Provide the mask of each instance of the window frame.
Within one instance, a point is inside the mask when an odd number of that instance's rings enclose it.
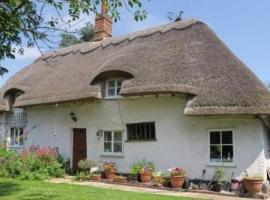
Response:
[[[112,79],[108,79],[106,80],[105,93],[105,98],[108,99],[114,99],[123,97],[119,94],[117,94],[118,85],[117,87],[118,80],[119,81],[121,81],[120,91],[122,87],[122,84],[124,80],[123,78],[110,78]],[[114,81],[115,87],[114,85],[114,89],[115,95],[111,96],[109,94],[109,83],[110,81]]]
[[[101,152],[101,156],[124,156],[124,132],[123,130],[115,129],[113,130],[103,130],[102,146]],[[114,152],[114,141],[115,135],[114,137],[115,132],[121,132],[122,136],[121,145],[122,143],[122,152]],[[105,152],[104,150],[105,144],[104,146],[105,142],[105,132],[110,132],[112,133],[111,148],[112,151],[110,152]]]
[[[23,148],[25,145],[24,130],[24,128],[22,127],[10,127],[9,130],[10,145],[9,147],[12,148]],[[23,139],[22,145],[18,144],[14,145],[12,145],[12,139],[16,139],[15,140],[17,139],[11,136],[12,132],[12,129],[16,130],[16,133],[19,133],[17,132],[19,129],[19,132],[21,128],[23,132],[22,133],[22,141]]]
[[[208,166],[223,166],[234,167],[236,166],[235,161],[236,156],[235,143],[235,129],[233,128],[220,128],[218,129],[208,129]],[[211,157],[210,157],[211,152],[210,151],[211,141],[210,136],[211,138],[211,132],[219,132],[221,133],[226,131],[231,131],[232,133],[232,144],[225,144],[225,146],[228,145],[232,145],[233,147],[233,157],[232,162],[222,162],[224,161],[219,162],[215,162],[211,161]],[[221,135],[221,144],[219,145],[223,146],[222,141],[222,133]],[[221,156],[222,154],[222,148],[221,150]]]
[[[142,122],[130,123],[126,123],[126,138],[127,138],[126,142],[153,142],[157,141],[157,135],[156,126],[156,122],[154,121],[148,121],[146,122]],[[139,124],[153,124],[154,126],[154,138],[152,139],[131,139],[129,138],[129,134],[128,129],[129,131],[128,125],[137,125]]]

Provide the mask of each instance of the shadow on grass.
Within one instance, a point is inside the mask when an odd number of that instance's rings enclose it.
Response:
[[[0,182],[0,197],[7,196],[15,192],[17,192],[21,190],[20,186],[18,186],[20,185],[12,182]]]
[[[51,194],[37,193],[30,193],[32,194],[28,194],[18,198],[16,199],[23,200],[52,200],[56,198],[57,197],[59,196],[55,194]]]

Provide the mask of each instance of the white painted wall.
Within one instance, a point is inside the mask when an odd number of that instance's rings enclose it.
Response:
[[[134,162],[144,158],[155,163],[158,170],[166,171],[171,167],[183,167],[187,172],[188,178],[201,178],[202,170],[207,169],[206,175],[209,180],[211,178],[215,167],[209,165],[209,143],[208,130],[219,128],[233,128],[235,133],[235,166],[230,167],[226,167],[228,176],[233,172],[238,175],[247,169],[262,173],[265,169],[265,145],[263,139],[265,131],[260,120],[250,117],[189,117],[183,115],[186,99],[182,97],[149,97],[129,99],[125,98],[117,100],[107,100],[85,104],[30,107],[26,109],[28,120],[28,130],[31,130],[27,142],[28,146],[32,144],[44,146],[59,147],[60,152],[68,157],[72,157],[72,128],[87,128],[87,153],[88,159],[100,161],[108,160],[116,162],[119,172],[128,172],[130,165]],[[122,129],[125,131],[125,123],[156,121],[156,142],[124,142],[124,157],[110,157],[102,156],[101,148],[102,146],[102,140],[99,141],[96,135],[97,130],[112,129]],[[72,122],[69,116],[71,111],[74,112],[78,119],[77,123]],[[33,130],[30,129],[35,126]]]
[[[5,131],[6,133],[5,124],[5,118],[4,113],[0,113],[0,145],[3,145],[5,138]]]

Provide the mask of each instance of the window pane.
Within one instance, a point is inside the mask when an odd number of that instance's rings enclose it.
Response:
[[[210,132],[210,144],[220,144],[221,143],[220,138],[220,132]]]
[[[104,152],[112,152],[112,149],[111,151],[112,147],[111,142],[104,142]]]
[[[108,96],[115,96],[115,89],[113,87],[112,89],[108,89]]]
[[[121,94],[120,93],[121,88],[117,88],[117,95]]]
[[[115,88],[115,81],[113,80],[109,81],[108,82],[108,87],[111,88]]]
[[[233,144],[233,136],[232,131],[223,131],[222,134],[222,144]]]
[[[22,147],[24,139],[23,136],[23,128],[20,128],[19,131],[20,131],[19,136],[19,145],[21,145]]]
[[[231,145],[225,145],[227,146],[222,146],[222,154],[223,162],[233,162],[233,146]]]
[[[122,132],[114,132],[114,141],[122,141]]]
[[[114,152],[117,153],[121,153],[122,151],[122,142],[117,142],[115,143],[114,144]]]
[[[104,132],[104,141],[112,141],[112,133],[110,132]]]
[[[117,83],[117,88],[121,88],[122,82],[122,80],[118,80]]]
[[[15,137],[15,132],[14,128],[11,128],[11,135],[10,136],[11,140],[11,144],[12,146],[15,145],[15,141],[16,135]]]
[[[210,161],[213,162],[221,162],[221,145],[211,145],[210,148]]]

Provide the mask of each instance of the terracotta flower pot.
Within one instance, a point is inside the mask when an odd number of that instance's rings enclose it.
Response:
[[[105,178],[107,179],[114,180],[112,179],[116,176],[116,172],[114,171],[105,171]]]
[[[173,188],[182,188],[185,180],[185,177],[179,176],[171,176],[170,179],[171,184]]]
[[[243,182],[246,189],[251,196],[256,194],[257,193],[261,192],[263,184],[263,180],[246,179],[243,179]]]
[[[91,175],[90,178],[90,180],[96,181],[100,181],[101,179],[101,175]]]
[[[140,173],[140,178],[142,183],[147,183],[151,182],[152,178],[152,173],[148,173],[150,172],[146,173]]]

